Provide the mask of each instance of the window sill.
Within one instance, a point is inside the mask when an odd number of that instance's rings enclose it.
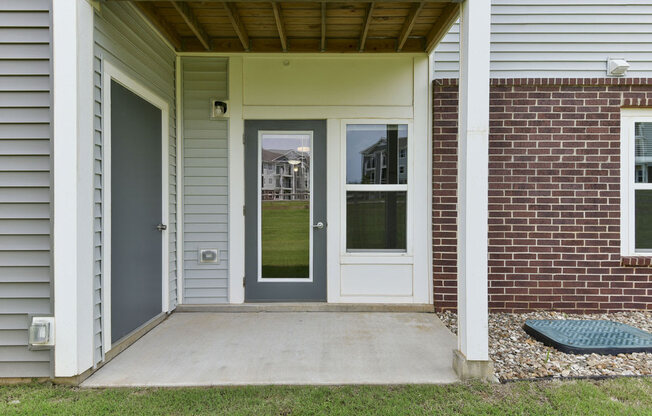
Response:
[[[652,267],[652,256],[647,256],[640,255],[636,256],[621,256],[621,266],[626,267]]]

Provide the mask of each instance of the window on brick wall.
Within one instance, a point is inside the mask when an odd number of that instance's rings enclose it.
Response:
[[[652,110],[642,109],[623,109],[621,115],[621,254],[626,255],[652,255]]]

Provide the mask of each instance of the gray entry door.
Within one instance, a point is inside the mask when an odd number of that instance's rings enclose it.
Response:
[[[326,120],[269,121],[246,120],[245,128],[245,300],[249,302],[292,301],[326,301]]]
[[[157,225],[162,222],[161,110],[117,83],[112,81],[111,86],[111,295],[111,341],[115,342],[162,312],[162,232],[157,229]]]

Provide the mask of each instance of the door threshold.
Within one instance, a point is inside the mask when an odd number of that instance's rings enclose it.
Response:
[[[207,305],[203,304],[191,305],[177,305],[176,312],[180,313],[187,312],[219,312],[234,313],[257,312],[386,312],[419,313],[434,313],[434,305],[430,304],[396,304],[380,303],[376,304],[352,303],[322,303],[312,302],[282,303],[255,303],[233,304]]]

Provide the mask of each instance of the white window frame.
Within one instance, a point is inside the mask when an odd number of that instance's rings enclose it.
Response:
[[[162,160],[161,173],[161,187],[162,197],[161,218],[164,224],[169,224],[169,105],[167,101],[109,62],[104,59],[103,64],[102,92],[103,100],[103,173],[102,177],[103,201],[102,205],[103,219],[102,268],[103,283],[102,314],[103,347],[105,354],[112,349],[111,334],[111,206],[112,201],[111,188],[111,81],[114,81],[161,110],[161,156]],[[162,231],[162,286],[161,301],[162,313],[168,313],[169,307],[169,228]]]
[[[340,257],[353,259],[358,258],[378,257],[395,259],[400,258],[411,261],[413,254],[413,193],[414,181],[412,168],[414,159],[412,152],[414,148],[412,141],[414,140],[413,119],[343,119],[341,123],[341,160],[345,162],[341,164],[341,209],[340,213],[341,223],[341,229],[340,233],[341,243]],[[347,158],[347,125],[363,125],[407,125],[408,131],[407,144],[407,154],[408,160],[406,165],[407,173],[407,184],[347,184],[347,166],[346,162]],[[403,191],[407,192],[406,199],[406,250],[379,249],[359,250],[347,250],[347,215],[346,211],[347,191],[367,191],[380,192]]]
[[[313,222],[314,201],[313,180],[313,168],[314,132],[310,130],[301,131],[289,130],[258,130],[257,158],[258,179],[257,190],[257,260],[258,265],[257,276],[257,282],[293,282],[306,283],[313,282],[313,238],[314,230],[312,226]],[[282,135],[305,135],[309,136],[310,158],[310,197],[309,202],[310,206],[309,221],[309,278],[263,278],[262,275],[262,181],[262,139],[265,134]]]
[[[635,244],[635,190],[652,190],[652,183],[636,183],[634,170],[635,166],[635,124],[641,122],[648,123],[652,123],[652,109],[621,109],[621,167],[620,171],[621,183],[621,256],[652,256],[652,250],[641,251],[636,249]]]

